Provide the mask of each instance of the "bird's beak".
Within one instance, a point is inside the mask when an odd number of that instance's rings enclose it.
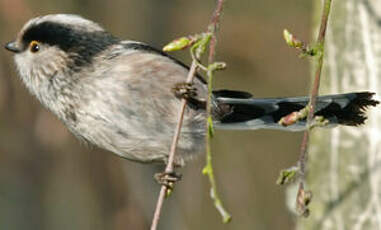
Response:
[[[8,42],[5,46],[6,49],[12,52],[17,53],[21,52],[21,50],[18,46],[17,48],[17,45],[15,41],[11,41],[13,42]]]

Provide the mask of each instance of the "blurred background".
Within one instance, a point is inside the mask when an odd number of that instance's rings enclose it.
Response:
[[[0,229],[14,230],[107,229],[149,229],[159,189],[152,177],[154,173],[164,170],[159,166],[143,165],[127,161],[105,151],[85,146],[75,139],[55,117],[40,106],[36,99],[29,95],[17,76],[11,54],[5,50],[0,50]],[[224,226],[209,197],[209,184],[207,178],[200,173],[205,163],[202,155],[182,169],[183,179],[176,187],[173,195],[165,202],[159,229],[171,230],[204,229],[293,229],[295,218],[288,209],[285,200],[286,189],[275,184],[279,171],[296,163],[301,137],[301,133],[266,131],[218,131],[213,141],[214,166],[220,193],[227,208],[233,214],[233,222]],[[227,62],[228,69],[217,74],[215,88],[228,88],[251,91],[256,97],[277,97],[306,95],[309,88],[309,62],[297,57],[295,51],[287,47],[282,37],[282,30],[287,28],[304,40],[310,40],[312,5],[311,1],[299,0],[288,1],[280,0],[242,0],[226,2],[223,14],[217,49],[217,60]],[[0,0],[0,44],[5,43],[12,39],[27,20],[35,16],[56,13],[72,13],[81,15],[99,23],[115,35],[122,38],[143,41],[159,48],[175,38],[204,31],[214,8],[216,1],[194,0],[190,1],[180,0],[71,0],[67,1],[49,0]],[[173,54],[189,64],[188,52],[178,52]]]

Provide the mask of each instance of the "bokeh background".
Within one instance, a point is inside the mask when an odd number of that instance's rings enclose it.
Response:
[[[107,229],[149,229],[159,189],[151,175],[164,169],[160,166],[142,165],[124,160],[106,151],[84,146],[72,136],[56,118],[40,106],[36,99],[30,96],[17,77],[11,54],[0,48],[0,229],[14,230]],[[177,185],[173,196],[166,200],[159,228],[167,230],[206,229],[293,229],[295,218],[288,209],[285,200],[285,188],[277,186],[275,182],[280,170],[296,163],[301,134],[264,130],[260,131],[218,131],[213,141],[214,164],[219,190],[226,206],[233,215],[233,221],[227,225],[223,224],[209,197],[209,185],[206,177],[201,174],[204,163],[203,155],[182,169],[183,180]],[[295,51],[287,47],[282,38],[283,29],[288,28],[304,40],[309,40],[311,32],[312,2],[303,0],[242,0],[226,2],[223,14],[216,59],[227,62],[229,68],[216,76],[216,88],[228,88],[246,90],[258,97],[300,96],[307,94],[309,87],[309,62],[297,57]],[[205,29],[214,8],[215,0],[112,0],[108,1],[94,0],[0,0],[0,44],[12,39],[24,23],[31,17],[53,13],[71,13],[78,14],[98,22],[115,35],[127,39],[143,41],[157,47],[161,47],[171,40],[180,36],[197,33]],[[189,64],[188,51],[173,54]]]

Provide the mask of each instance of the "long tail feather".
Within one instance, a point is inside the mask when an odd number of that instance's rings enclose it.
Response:
[[[215,92],[215,105],[214,114],[217,126],[218,128],[233,129],[258,129],[262,128],[269,129],[282,129],[296,131],[305,129],[305,119],[293,125],[285,128],[277,123],[283,117],[295,111],[298,111],[306,106],[309,100],[309,97],[279,98],[252,98],[251,95],[243,92],[228,91],[224,90]],[[329,125],[338,125],[357,126],[363,124],[367,118],[365,113],[367,108],[371,106],[375,106],[380,103],[373,99],[374,93],[366,92],[353,93],[322,96],[318,97],[317,104],[315,110],[315,115],[322,116],[329,120]]]

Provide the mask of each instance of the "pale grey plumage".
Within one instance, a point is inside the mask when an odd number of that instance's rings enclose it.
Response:
[[[75,134],[83,137],[89,141],[129,159],[146,162],[161,161],[167,157],[174,132],[177,114],[181,102],[173,94],[172,89],[174,83],[183,81],[187,73],[186,69],[179,65],[173,66],[173,61],[165,57],[158,57],[154,54],[144,53],[137,50],[130,50],[108,61],[103,61],[96,71],[87,76],[80,72],[81,78],[77,84],[80,101],[88,102],[78,106],[76,125],[71,129]],[[185,113],[181,137],[178,146],[178,152],[181,158],[203,151],[204,147],[205,123],[204,125],[205,113],[194,110],[188,108]],[[205,95],[206,89],[200,83],[196,83],[199,92]],[[183,163],[180,158],[176,161],[179,165]],[[124,49],[123,43],[118,49]],[[115,52],[119,47],[112,47]]]
[[[26,23],[18,35],[15,41],[6,45],[7,50],[15,52],[15,61],[21,78],[29,90],[47,108],[59,117],[71,131],[79,138],[131,160],[142,162],[166,162],[174,133],[180,102],[171,89],[178,83],[185,82],[188,70],[185,65],[163,53],[142,43],[131,41],[122,41],[103,30],[98,24],[74,15],[57,14],[35,18]],[[249,129],[268,128],[290,130],[306,129],[303,121],[292,126],[284,127],[276,123],[281,117],[304,107],[308,98],[278,99],[253,99],[249,93],[235,91],[221,90],[214,93],[212,114],[217,128],[240,129]],[[325,116],[332,124],[357,125],[366,120],[362,110],[367,106],[378,104],[371,98],[372,94],[365,92],[320,97],[316,114]],[[205,106],[187,106],[177,151],[176,165],[183,165],[185,160],[204,151],[206,119]],[[195,101],[204,102],[207,95],[207,87],[202,78],[198,76],[193,83],[198,92]]]
[[[26,51],[15,55],[15,59],[20,76],[30,92],[36,96],[44,106],[56,114],[77,137],[129,159],[143,162],[166,161],[174,131],[176,116],[180,103],[171,90],[176,82],[183,82],[188,70],[167,57],[147,52],[142,52],[138,49],[125,49],[130,44],[139,44],[132,41],[123,41],[112,45],[95,56],[93,60],[97,65],[85,65],[78,71],[74,71],[68,67],[68,63],[73,61],[69,55],[56,46],[52,46],[41,44],[42,52],[34,53]],[[175,163],[183,165],[184,159],[203,151],[204,147],[205,126],[203,122],[205,118],[205,113],[187,108],[184,118],[184,123],[178,149],[178,157]],[[77,16],[63,15],[49,15],[29,21],[20,33],[16,41],[21,46],[23,33],[31,27],[47,21],[72,25],[77,28],[83,24],[88,31],[101,31],[99,26]],[[200,95],[206,96],[206,87],[196,79],[195,85]]]

